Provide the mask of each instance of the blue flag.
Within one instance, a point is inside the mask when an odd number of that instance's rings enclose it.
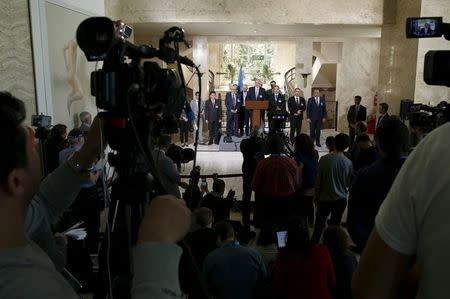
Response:
[[[242,91],[243,85],[244,74],[243,73],[242,65],[241,63],[238,79],[238,91]]]

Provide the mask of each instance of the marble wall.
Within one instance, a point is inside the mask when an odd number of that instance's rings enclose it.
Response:
[[[338,107],[338,130],[344,132],[348,132],[348,123],[346,119],[347,112],[350,106],[354,104],[354,96],[359,94],[362,98],[362,104],[367,107],[369,113],[373,108],[373,98],[377,89],[379,73],[380,39],[374,39],[356,38],[354,39],[344,39],[342,49],[342,61],[337,66],[336,99],[339,102]]]
[[[382,28],[381,48],[380,59],[378,92],[379,96],[379,102],[385,102],[389,104],[389,112],[392,114],[398,114],[400,109],[400,101],[403,99],[413,99],[416,79],[417,53],[418,39],[406,39],[405,34],[405,23],[407,17],[416,16],[420,15],[421,0],[397,0],[397,5],[389,5],[390,11],[385,12],[386,18],[390,19]]]
[[[282,2],[270,0],[250,0],[246,1],[236,0],[168,0],[164,1],[150,0],[105,0],[106,15],[116,18],[120,18],[130,23],[147,22],[211,22],[258,23],[281,24],[309,23],[314,24],[320,23],[325,24],[382,24],[383,0],[349,0],[345,1],[325,0],[320,1],[304,0],[286,0]]]
[[[442,36],[442,38],[436,38],[422,39],[418,40],[417,67],[415,82],[415,93],[414,98],[415,102],[436,105],[441,101],[450,99],[450,88],[439,86],[431,86],[426,84],[423,80],[424,59],[427,51],[432,50],[450,50],[450,41],[445,40]],[[450,22],[450,2],[446,0],[422,0],[421,12],[420,16],[424,17],[429,16],[443,16],[443,22]]]
[[[29,8],[27,0],[16,0],[12,1],[2,1],[2,5],[0,23],[2,30],[0,30],[0,90],[5,90],[11,92],[12,94],[25,102],[27,113],[27,122],[31,119],[31,115],[36,113],[35,86],[33,70],[33,66],[29,17]]]

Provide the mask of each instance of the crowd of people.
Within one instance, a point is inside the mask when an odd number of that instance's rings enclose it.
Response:
[[[361,115],[360,98],[355,97],[355,106],[348,120],[355,137],[340,133],[326,141],[329,152],[320,158],[315,146],[317,133],[308,135],[297,132],[293,135],[294,152],[286,153],[284,138],[275,132],[263,140],[260,129],[254,128],[250,137],[241,143],[243,179],[242,223],[231,217],[230,211],[236,204],[233,192],[224,197],[225,182],[215,176],[211,192],[202,184],[199,169],[193,171],[182,195],[176,192],[181,184],[175,160],[170,161],[170,139],[160,138],[153,154],[161,173],[171,174],[174,179],[171,186],[169,178],[163,179],[166,189],[175,195],[157,195],[145,209],[133,253],[133,278],[130,294],[134,298],[321,298],[447,298],[445,275],[448,264],[445,250],[448,246],[446,219],[448,186],[445,166],[439,174],[436,167],[448,164],[446,137],[450,126],[446,124],[430,133],[407,158],[409,130],[397,117],[387,115],[388,105],[380,105],[380,115],[373,141],[369,135]],[[0,150],[0,298],[77,298],[76,292],[60,273],[67,263],[63,254],[65,238],[54,234],[53,228],[69,208],[69,216],[85,221],[88,235],[83,247],[89,254],[98,250],[99,220],[91,215],[98,210],[96,182],[102,174],[96,166],[106,144],[102,138],[102,120],[84,115],[82,126],[66,133],[65,125],[54,125],[47,142],[48,174],[41,183],[40,160],[36,150],[34,131],[23,124],[26,116],[23,102],[6,92],[0,92],[0,125],[4,130],[4,144]],[[217,105],[205,102],[205,114],[210,115]],[[312,103],[321,108],[321,99],[313,97]],[[254,209],[250,200],[252,192],[256,192]],[[259,94],[259,89],[247,92]]]

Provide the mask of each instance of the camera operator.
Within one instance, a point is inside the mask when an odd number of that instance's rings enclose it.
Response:
[[[78,298],[70,286],[55,269],[48,257],[35,243],[29,240],[25,234],[25,219],[28,208],[29,225],[38,231],[42,225],[53,223],[70,204],[79,192],[81,184],[86,177],[95,158],[101,152],[100,139],[100,120],[96,119],[87,141],[83,147],[51,174],[40,185],[40,164],[31,130],[23,125],[26,113],[24,103],[5,92],[0,92],[0,125],[3,129],[4,144],[0,149],[0,282],[0,298]],[[183,238],[190,224],[190,213],[181,201],[171,196],[161,196],[155,198],[146,210],[138,236],[138,244],[134,250],[134,279],[132,293],[133,298],[169,298],[180,294],[177,270],[181,249],[173,244]],[[33,195],[35,199],[30,206]]]

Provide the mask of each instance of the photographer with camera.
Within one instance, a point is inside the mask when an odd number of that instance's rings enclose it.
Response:
[[[5,143],[0,149],[0,278],[4,283],[0,287],[0,298],[78,298],[72,288],[55,269],[49,258],[37,245],[25,236],[25,215],[28,210],[30,220],[29,224],[37,229],[43,225],[54,222],[69,205],[79,191],[80,187],[97,155],[101,152],[100,131],[101,121],[96,119],[89,134],[89,138],[83,147],[51,174],[40,185],[40,163],[35,147],[32,130],[24,125],[25,111],[24,103],[5,92],[0,92],[0,125],[3,129]],[[170,298],[180,294],[178,279],[178,263],[182,250],[174,244],[186,234],[190,223],[190,213],[182,201],[176,199],[172,196],[159,196],[152,200],[151,205],[147,207],[138,236],[138,243],[134,250],[134,277],[132,293],[133,298]],[[30,204],[33,195],[35,200]]]

